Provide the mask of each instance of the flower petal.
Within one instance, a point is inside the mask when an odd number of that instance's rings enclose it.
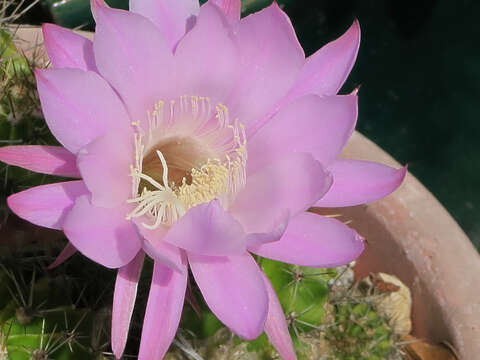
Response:
[[[0,160],[10,165],[18,166],[36,172],[67,177],[81,177],[77,168],[75,156],[63,147],[57,146],[27,145],[19,145],[17,146],[6,146],[0,148]]]
[[[132,315],[137,294],[137,290],[145,255],[140,250],[132,261],[118,270],[115,286],[112,313],[112,322],[111,341],[113,353],[116,358],[120,359],[124,351],[126,343]]]
[[[37,86],[44,116],[49,127],[53,134],[70,152],[75,153],[81,148],[97,137],[103,135],[107,130],[117,127],[130,125],[130,121],[121,101],[107,83],[97,74],[93,72],[74,69],[57,69],[53,70],[36,70]]]
[[[10,209],[18,216],[36,225],[54,229],[61,229],[66,216],[73,206],[77,197],[88,194],[88,191],[82,181],[70,181],[39,186],[11,195],[7,200]]]
[[[297,359],[289,331],[288,330],[287,324],[283,309],[273,288],[267,276],[262,271],[262,275],[269,300],[268,309],[268,313],[265,325],[265,331],[270,341],[280,355],[283,360],[295,360]]]
[[[236,22],[240,20],[241,14],[241,0],[212,0],[224,13],[228,19],[232,22]]]
[[[63,229],[67,237],[80,252],[92,260],[109,268],[118,268],[127,264],[136,256],[142,245],[142,241],[138,235],[134,224],[130,221],[124,220],[127,212],[125,208],[102,208],[91,205],[88,196],[82,196],[77,199],[73,208],[67,216],[64,223]]]
[[[279,217],[275,219],[273,223],[269,229],[269,231],[256,233],[249,233],[246,237],[247,248],[250,246],[257,246],[266,243],[277,241],[281,238],[289,222],[290,214],[288,210],[284,210],[283,212],[279,211]]]
[[[97,206],[108,207],[119,206],[125,203],[131,195],[132,180],[130,176],[130,167],[135,161],[135,151],[133,141],[133,134],[113,133],[109,133],[101,137],[97,138],[79,151],[77,163],[85,183],[92,195],[92,204]]]
[[[281,220],[285,218],[285,211],[292,217],[306,210],[325,194],[331,185],[331,176],[323,169],[322,165],[309,154],[301,153],[293,153],[285,155],[279,160],[252,175],[247,178],[247,185],[237,196],[236,201],[228,211],[244,226],[246,233],[262,233],[272,231],[272,224],[278,226]]]
[[[134,221],[136,223],[138,232],[144,237],[143,246],[143,250],[157,263],[161,264],[174,270],[180,272],[184,271],[183,268],[182,263],[178,261],[178,248],[164,241],[165,236],[168,231],[168,227],[160,226],[153,230],[145,228],[138,219]]]
[[[315,159],[327,166],[336,158],[350,137],[355,127],[358,110],[356,95],[342,96],[321,97],[314,95],[308,95],[293,102],[283,108],[263,127],[248,141],[248,152],[249,156],[248,169],[250,174],[260,169],[266,164],[286,154],[294,152],[304,152],[311,153]]]
[[[194,0],[130,0],[130,11],[141,15],[152,21],[158,28],[168,42],[173,52],[173,50],[181,38],[192,28],[195,23],[195,19],[199,12],[199,0]]]
[[[76,248],[69,242],[68,242],[64,249],[61,252],[55,260],[54,262],[50,264],[46,269],[51,270],[61,265],[62,264],[77,252]]]
[[[407,167],[396,169],[375,162],[355,160],[338,159],[329,168],[333,175],[333,184],[329,191],[314,205],[320,207],[337,207],[352,206],[366,203],[378,200],[388,195],[400,186],[407,173]]]
[[[212,257],[187,253],[192,272],[197,283],[208,306],[217,317],[236,334],[245,339],[251,340],[259,336],[263,330],[268,310],[268,297],[262,277],[261,271],[253,258],[248,254],[226,257]]]
[[[227,104],[234,115],[248,128],[258,121],[271,110],[274,105],[284,96],[293,84],[305,60],[303,50],[298,41],[291,23],[287,16],[274,1],[272,5],[254,14],[248,16],[240,20],[237,33],[240,50],[241,76],[238,83]]]
[[[364,248],[363,240],[355,231],[336,219],[321,216],[316,214],[306,212],[291,219],[283,236],[279,241],[261,245],[249,247],[249,251],[264,257],[284,262],[302,266],[315,267],[335,267],[349,263],[358,257],[362,252]]]
[[[294,85],[289,93],[288,98],[293,99],[309,94],[316,94],[321,96],[337,94],[343,84],[348,76],[355,62],[360,44],[360,26],[356,19],[353,24],[346,33],[336,40],[329,43],[320,49],[314,54],[308,58]]]
[[[97,72],[92,42],[88,39],[69,30],[53,24],[46,23],[42,25],[44,41],[44,45],[52,64],[54,68],[76,68],[86,71],[88,70]]]
[[[142,335],[138,359],[143,360],[162,359],[174,338],[180,321],[185,295],[187,284],[187,273],[186,262],[180,250],[177,249],[178,254],[176,259],[183,264],[184,271],[177,272],[155,261],[153,277],[143,324]]]
[[[141,123],[144,129],[148,129],[147,111],[153,111],[155,103],[161,100],[169,100],[174,92],[174,72],[173,55],[168,44],[156,26],[143,16],[122,10],[109,8],[102,0],[92,0],[91,4],[96,22],[96,30],[94,42],[94,50],[97,66],[103,77],[113,86],[125,103],[132,120]]]
[[[217,199],[213,201],[193,207],[170,229],[165,238],[165,241],[195,254],[216,256],[239,255],[244,254],[246,250],[245,235],[241,225],[229,214],[223,209]]]
[[[187,94],[210,97],[216,103],[221,102],[235,84],[238,77],[238,49],[231,28],[220,9],[211,3],[206,3],[201,9],[195,27],[185,35],[178,45],[175,54],[175,58],[177,66],[177,76],[178,88],[182,90],[182,95]]]

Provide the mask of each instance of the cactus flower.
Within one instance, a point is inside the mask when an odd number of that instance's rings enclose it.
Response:
[[[197,0],[130,0],[130,11],[112,9],[101,0],[90,1],[97,26],[93,42],[70,31],[48,24],[43,26],[46,49],[54,69],[36,70],[39,95],[47,124],[62,146],[12,146],[0,148],[0,161],[43,173],[78,178],[70,181],[36,187],[10,196],[7,203],[15,214],[35,224],[64,231],[70,243],[60,257],[66,258],[76,250],[103,266],[118,269],[112,316],[112,348],[118,359],[123,353],[145,253],[156,262],[143,327],[139,359],[161,359],[173,340],[180,320],[187,284],[188,266],[209,308],[227,327],[244,339],[254,339],[264,331],[284,359],[296,359],[279,300],[251,254],[303,266],[330,267],[346,264],[358,257],[364,247],[363,239],[342,222],[306,211],[312,206],[329,207],[351,206],[377,200],[391,193],[401,183],[407,169],[395,169],[372,162],[339,159],[338,155],[353,132],[357,116],[357,94],[336,95],[355,62],[361,32],[356,21],[344,35],[306,59],[289,19],[276,3],[240,20],[240,0],[211,0],[200,7]]]

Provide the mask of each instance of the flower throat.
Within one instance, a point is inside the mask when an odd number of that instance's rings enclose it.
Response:
[[[237,120],[230,122],[228,108],[219,103],[213,112],[209,97],[183,96],[177,101],[157,102],[153,112],[148,112],[148,131],[144,130],[139,122],[133,123],[137,130],[135,134],[135,163],[130,166],[130,175],[132,179],[132,197],[127,201],[137,205],[133,211],[127,215],[127,219],[142,217],[150,220],[142,223],[147,229],[154,229],[162,225],[172,225],[191,208],[197,205],[218,199],[224,208],[228,208],[235,198],[237,193],[245,186],[247,155],[245,129]]]

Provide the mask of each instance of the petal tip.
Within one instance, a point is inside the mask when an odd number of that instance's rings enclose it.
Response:
[[[355,256],[355,253],[353,257],[352,261],[353,260],[359,257],[363,252],[365,250],[366,238],[357,233],[356,234],[354,240],[354,246],[357,246],[357,252]]]
[[[263,326],[259,329],[261,330],[249,330],[244,334],[239,334],[240,337],[248,341],[252,341],[256,339],[260,336],[263,331],[263,327],[265,326],[261,325]]]
[[[358,97],[358,94],[360,90],[361,86],[361,84],[356,87],[354,89],[349,95],[353,95]]]
[[[47,85],[51,77],[55,71],[58,71],[55,69],[43,69],[38,68],[34,69],[34,74],[37,84],[37,88],[39,84],[43,85]]]
[[[9,196],[6,201],[9,208],[15,215],[22,219],[33,223],[37,225],[32,218],[29,218],[30,209],[28,208],[33,204],[29,204],[25,201],[24,192],[19,192],[21,193],[16,193]]]
[[[121,359],[124,351],[123,346],[119,344],[112,338],[112,346],[111,344],[113,354],[116,360],[117,359]]]
[[[11,195],[6,199],[7,203],[8,206],[13,213],[19,217],[28,221],[28,219],[24,216],[22,216],[23,211],[26,207],[27,204],[25,202],[24,192],[20,192]],[[24,190],[27,191],[29,190]]]
[[[10,155],[11,155],[12,146],[3,146],[5,147],[0,147],[0,161],[5,162],[3,163],[9,164]]]
[[[360,36],[361,30],[359,19],[355,18],[350,28],[353,31]]]
[[[97,17],[102,10],[109,8],[107,4],[106,4],[104,0],[90,0],[90,5],[93,17],[94,17],[97,22]]]
[[[408,171],[408,164],[405,165],[405,166],[400,169],[397,170],[399,174],[398,185],[397,187],[401,185],[405,179],[407,175]]]
[[[54,30],[58,28],[60,26],[50,23],[43,23],[41,27],[44,38],[48,35],[51,30]]]
[[[396,175],[397,173],[396,179],[394,179],[393,184],[394,182],[394,186],[391,192],[392,193],[397,190],[399,186],[403,183],[407,175],[408,171],[408,164],[405,165],[405,166],[396,170]]]
[[[360,24],[357,18],[355,18],[352,24],[347,30],[341,37],[349,40],[353,43],[357,44],[357,51],[361,40],[361,29]]]
[[[277,0],[273,0],[271,4],[265,8],[271,9],[287,17],[288,19],[288,16],[286,14],[279,5]]]
[[[9,195],[7,199],[6,199],[8,207],[10,208],[10,210],[16,214],[17,214],[17,210],[16,212],[17,206],[17,201],[16,203],[18,193],[16,194]]]
[[[252,341],[258,338],[262,333],[264,331],[268,313],[268,302],[265,303],[266,306],[265,311],[263,316],[259,318],[257,324],[249,324],[248,323],[249,327],[246,326],[242,329],[237,326],[235,329],[232,329],[238,336],[248,341]],[[268,295],[266,295],[266,296],[268,300]]]
[[[279,16],[283,19],[281,20],[285,20],[291,24],[290,18],[289,17],[282,9],[277,2],[278,1],[273,1],[270,5],[263,10],[264,11],[269,11],[271,12],[273,16]]]
[[[97,8],[104,7],[102,8],[108,7],[104,0],[92,0],[90,1],[92,8]]]
[[[44,81],[45,79],[45,72],[48,70],[44,69],[35,68],[34,70],[34,74],[37,81],[37,82]]]

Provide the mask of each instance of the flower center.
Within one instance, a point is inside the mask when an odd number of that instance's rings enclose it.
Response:
[[[151,224],[141,223],[147,229],[154,229],[161,225],[172,225],[192,207],[218,198],[224,209],[232,203],[238,191],[246,185],[246,163],[247,157],[245,129],[237,120],[230,122],[228,110],[224,105],[218,104],[212,112],[209,98],[194,96],[183,96],[177,101],[170,101],[167,106],[161,101],[156,104],[153,112],[148,114],[149,123],[147,132],[138,123],[134,123],[137,129],[135,136],[136,163],[131,165],[132,189],[132,197],[128,202],[137,204],[136,208],[127,215],[127,219],[145,216],[151,219]]]

